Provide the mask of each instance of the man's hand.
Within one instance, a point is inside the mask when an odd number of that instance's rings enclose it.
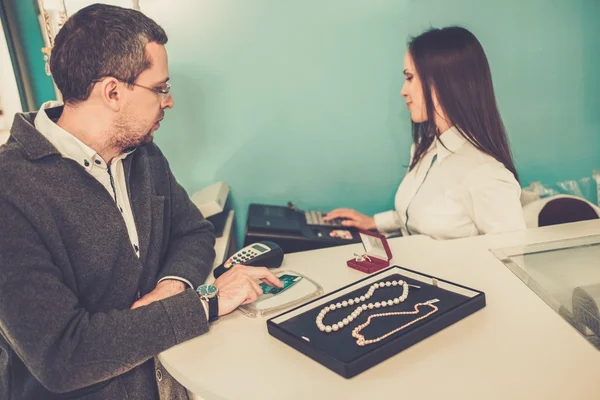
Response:
[[[241,305],[253,302],[263,293],[261,288],[256,281],[263,280],[269,285],[274,286],[283,287],[283,283],[270,271],[264,267],[251,267],[240,265],[236,265],[215,280],[214,285],[218,287],[219,299],[218,307],[220,316],[227,314],[231,312]]]
[[[150,304],[157,301],[173,296],[180,293],[184,291],[187,287],[185,283],[177,280],[167,279],[157,284],[156,288],[149,293],[137,300],[130,308],[133,309]]]

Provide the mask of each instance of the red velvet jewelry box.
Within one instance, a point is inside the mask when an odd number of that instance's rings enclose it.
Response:
[[[388,242],[384,235],[371,231],[359,230],[359,234],[365,251],[365,253],[361,255],[355,255],[356,257],[347,261],[347,265],[350,267],[366,273],[371,273],[388,267],[392,258],[392,254]]]

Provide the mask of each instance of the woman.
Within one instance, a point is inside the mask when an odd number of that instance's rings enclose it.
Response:
[[[524,229],[525,225],[520,202],[520,186],[503,124],[497,108],[488,61],[481,45],[472,33],[462,27],[448,27],[441,29],[432,29],[411,40],[404,61],[405,80],[401,93],[411,114],[413,143],[409,168],[396,194],[394,210],[381,213],[371,217],[350,209],[337,209],[330,212],[325,219],[343,218],[343,225],[366,229],[375,229],[386,234],[423,234],[438,239],[447,239]]]

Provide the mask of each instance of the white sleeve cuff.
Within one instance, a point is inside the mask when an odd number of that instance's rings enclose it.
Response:
[[[162,278],[156,283],[159,283],[165,280],[177,280],[185,283],[193,290],[197,289],[195,288],[194,288],[191,282],[183,278],[176,276],[166,276]]]
[[[374,215],[374,218],[377,230],[381,233],[387,235],[401,232],[402,222],[398,213],[394,210],[384,212],[380,213]]]

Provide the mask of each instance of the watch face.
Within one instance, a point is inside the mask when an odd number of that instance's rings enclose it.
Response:
[[[207,296],[208,297],[212,297],[216,295],[219,289],[215,286],[210,284],[205,284],[198,287],[197,292],[201,295]]]

